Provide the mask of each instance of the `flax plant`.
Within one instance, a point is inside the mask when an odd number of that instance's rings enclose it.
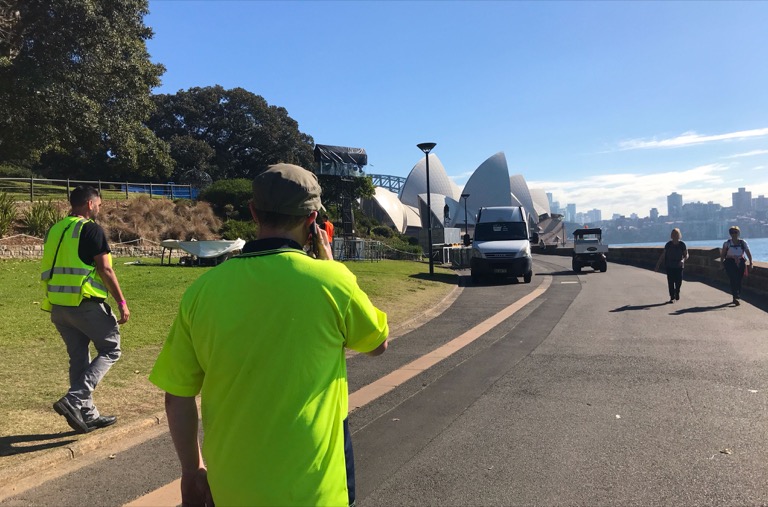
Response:
[[[15,201],[12,196],[4,192],[0,193],[0,237],[5,236],[11,229],[16,218],[17,212],[17,206]]]
[[[46,201],[38,201],[33,204],[30,209],[23,213],[23,223],[25,229],[30,236],[43,237],[51,226],[63,218],[63,216],[56,205],[50,200]]]

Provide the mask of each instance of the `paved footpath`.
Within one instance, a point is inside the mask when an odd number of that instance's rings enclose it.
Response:
[[[385,356],[351,356],[348,360],[352,409],[350,417],[357,467],[358,506],[425,505],[768,505],[768,469],[765,465],[768,394],[768,344],[765,311],[745,301],[738,309],[729,305],[730,295],[700,282],[684,282],[680,302],[668,305],[664,275],[612,263],[607,273],[571,273],[568,258],[536,257],[536,276],[531,284],[493,283],[474,285],[462,276],[464,287],[452,305],[428,323],[395,339]],[[167,431],[158,426],[137,437],[97,449],[59,468],[53,476],[39,477],[32,488],[1,501],[0,505],[177,505],[179,469]]]

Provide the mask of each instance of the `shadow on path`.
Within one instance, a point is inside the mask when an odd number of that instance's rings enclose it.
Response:
[[[76,441],[75,439],[70,439],[58,440],[63,437],[67,437],[77,435],[74,431],[62,433],[45,434],[15,435],[0,437],[0,457],[28,453],[48,449],[65,446]],[[30,442],[42,442],[35,445],[25,445],[17,446],[14,444],[23,444]]]
[[[458,282],[459,275],[452,273],[435,273],[433,276],[428,273],[417,273],[419,274],[408,275],[412,278],[440,282],[450,284],[455,286]]]
[[[723,303],[723,304],[711,306],[702,306],[682,308],[670,313],[670,315],[681,315],[689,313],[698,313],[717,310],[722,309],[728,307],[735,306],[731,303]]]
[[[618,312],[640,310],[647,310],[651,308],[656,307],[665,306],[672,303],[666,302],[662,302],[664,303],[659,303],[643,305],[627,305],[617,308],[610,310],[611,313]]]

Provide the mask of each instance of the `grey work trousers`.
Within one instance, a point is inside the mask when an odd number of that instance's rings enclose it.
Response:
[[[100,414],[93,402],[92,394],[98,383],[121,355],[119,329],[116,318],[108,304],[100,300],[86,299],[77,307],[70,307],[53,305],[51,311],[51,320],[60,334],[66,346],[69,357],[69,373],[70,387],[66,396],[73,406],[81,410],[85,422],[98,418]],[[89,348],[90,343],[94,344],[97,354],[92,362]]]

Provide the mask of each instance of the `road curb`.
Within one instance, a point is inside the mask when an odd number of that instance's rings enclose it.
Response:
[[[452,305],[462,292],[464,287],[457,284],[448,295],[447,295],[438,303],[432,308],[396,326],[390,327],[388,341],[390,342],[422,326],[440,315]],[[359,352],[349,349],[345,351],[345,357],[348,359],[359,354]]]
[[[425,324],[440,315],[449,308],[462,292],[464,287],[457,284],[447,296],[431,309],[427,310],[420,314],[396,326],[390,327],[390,340],[395,339]]]
[[[110,428],[102,430],[97,430],[84,436],[79,440],[69,445],[52,449],[36,457],[10,468],[3,468],[0,473],[0,501],[19,493],[16,486],[19,481],[38,475],[61,464],[92,452],[108,444],[124,438],[138,434],[148,429],[164,424],[166,420],[165,412],[159,412],[150,416],[123,424],[119,423]]]

